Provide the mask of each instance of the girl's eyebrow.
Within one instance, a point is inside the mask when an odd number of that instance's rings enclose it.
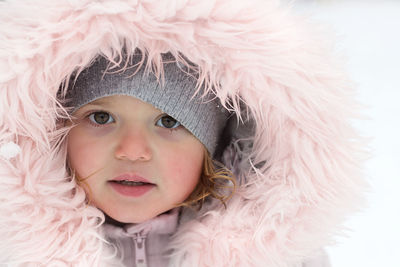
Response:
[[[99,100],[96,100],[87,104],[88,105],[94,105],[99,106],[103,105],[107,106],[111,105],[110,101],[105,100],[101,99],[97,99]]]
[[[110,104],[111,105],[110,101],[105,101],[101,99],[91,102],[86,104],[79,109],[78,110],[76,114],[81,114],[85,112],[89,109],[94,108],[109,108]]]

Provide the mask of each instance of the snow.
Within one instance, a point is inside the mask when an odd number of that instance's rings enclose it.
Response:
[[[400,267],[400,136],[400,1],[320,1],[303,1],[295,2],[294,7],[296,11],[302,14],[312,15],[314,21],[326,24],[336,32],[340,50],[348,57],[347,68],[358,89],[358,99],[368,106],[364,113],[371,119],[359,122],[355,125],[364,137],[372,137],[370,147],[372,151],[372,157],[366,164],[367,178],[371,186],[371,192],[367,193],[368,207],[360,213],[350,218],[346,225],[352,229],[346,238],[337,238],[338,244],[327,249],[331,259],[332,267],[353,267],[357,266],[368,267]]]

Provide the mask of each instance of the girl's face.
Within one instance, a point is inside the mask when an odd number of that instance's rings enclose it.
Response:
[[[74,122],[75,126],[70,130],[68,137],[68,159],[70,166],[78,177],[84,181],[83,185],[92,203],[115,220],[128,223],[139,223],[152,218],[171,209],[176,205],[181,203],[193,192],[201,176],[204,153],[203,145],[187,130],[171,117],[150,105],[133,97],[125,96],[109,96],[92,102],[82,107],[73,114],[75,118]]]

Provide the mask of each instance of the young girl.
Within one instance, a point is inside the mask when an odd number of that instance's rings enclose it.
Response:
[[[362,144],[349,123],[357,114],[357,106],[351,98],[352,89],[324,40],[314,26],[290,13],[289,8],[274,1],[117,1],[56,1],[0,1],[0,126],[0,265],[19,266],[263,266],[273,267],[330,266],[321,249],[333,241],[347,215],[359,207],[359,193],[364,187],[360,170]]]
[[[161,85],[154,76],[146,75],[140,65],[143,59],[142,53],[136,53],[119,71],[114,68],[107,69],[108,62],[102,57],[70,83],[74,86],[68,89],[71,104],[73,108],[74,124],[68,135],[68,161],[71,171],[78,182],[85,188],[89,202],[104,212],[109,222],[104,226],[107,237],[116,243],[126,266],[137,265],[163,266],[167,259],[163,258],[169,237],[175,230],[178,219],[178,206],[201,206],[208,195],[224,200],[218,193],[218,179],[235,182],[222,171],[216,172],[211,157],[215,152],[217,140],[228,119],[228,114],[214,99],[193,98],[192,91],[196,86],[196,79],[177,65],[170,54],[163,54],[163,65],[164,81]]]

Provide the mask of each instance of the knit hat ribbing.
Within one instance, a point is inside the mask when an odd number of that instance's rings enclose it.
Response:
[[[200,93],[193,97],[195,91],[197,80],[195,75],[188,69],[178,65],[175,59],[170,53],[162,54],[164,75],[164,81],[162,86],[153,73],[146,74],[143,67],[139,69],[139,64],[142,60],[142,53],[132,55],[131,59],[125,67],[126,62],[120,63],[124,68],[119,71],[114,69],[108,70],[109,61],[103,57],[99,56],[91,66],[81,72],[75,82],[71,80],[67,95],[68,100],[67,105],[72,106],[74,111],[86,104],[103,97],[115,95],[123,95],[132,96],[150,104],[166,113],[174,118],[178,121],[204,144],[212,156],[217,146],[217,142],[220,136],[228,118],[228,112],[219,104],[219,100],[209,94],[203,97],[198,96]]]

